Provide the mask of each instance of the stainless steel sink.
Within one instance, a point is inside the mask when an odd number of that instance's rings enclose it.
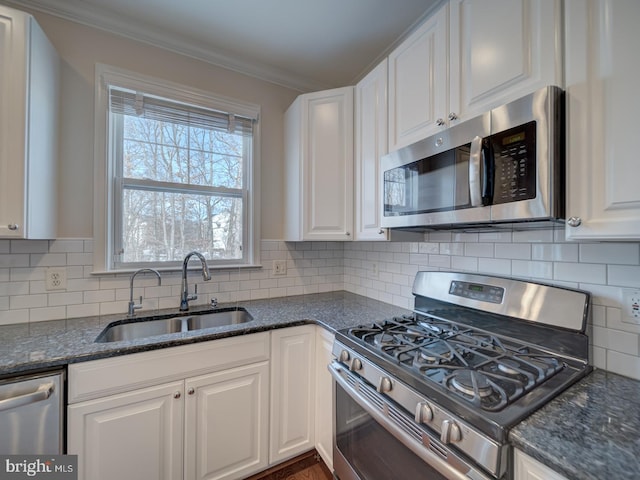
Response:
[[[183,316],[172,316],[168,318],[142,318],[112,322],[96,338],[95,342],[104,343],[118,341],[128,341],[166,334],[192,331],[229,325],[246,323],[254,319],[246,309],[239,307],[193,313]]]

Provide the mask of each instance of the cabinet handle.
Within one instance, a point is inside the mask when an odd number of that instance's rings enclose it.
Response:
[[[445,121],[443,118],[438,118],[436,121],[436,125],[439,126],[444,126],[446,122]]]
[[[385,232],[386,231],[382,228],[380,228],[378,232],[378,234],[383,235]]]
[[[346,236],[350,236],[352,234],[350,232],[346,232]]]
[[[8,229],[13,231],[18,230],[19,226],[16,224],[9,224],[8,227]]]
[[[193,395],[195,393],[195,389],[192,387],[190,388],[189,388],[187,393],[190,395]]]
[[[567,221],[567,224],[572,227],[577,227],[581,225],[582,221],[580,217],[571,216]]]
[[[448,115],[449,120],[452,121],[458,120],[458,115],[456,113],[452,112]]]
[[[178,391],[177,391],[173,394],[173,398],[175,399],[179,399],[181,397],[181,393]]]

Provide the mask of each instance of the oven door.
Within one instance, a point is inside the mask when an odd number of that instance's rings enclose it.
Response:
[[[349,372],[338,363],[333,363],[328,367],[334,379],[335,418],[334,449],[334,469],[338,480],[396,480],[400,478],[415,480],[494,480],[444,445],[431,433],[417,425],[414,420],[375,391],[372,387]]]

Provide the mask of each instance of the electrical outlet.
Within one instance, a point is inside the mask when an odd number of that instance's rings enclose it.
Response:
[[[67,287],[67,275],[66,268],[62,267],[51,267],[46,269],[45,278],[45,284],[46,290],[65,290]]]
[[[640,324],[640,290],[630,289],[624,289],[623,292],[623,322],[630,323]]]
[[[274,260],[273,263],[273,267],[272,271],[274,276],[279,276],[286,275],[287,271],[287,265],[286,260]]]
[[[376,278],[376,280],[379,276],[379,268],[377,263],[373,263],[372,266],[372,272],[371,274],[372,278]]]

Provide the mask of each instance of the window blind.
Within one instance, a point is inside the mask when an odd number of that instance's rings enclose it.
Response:
[[[254,120],[249,118],[225,112],[173,101],[139,92],[135,92],[111,86],[109,90],[109,109],[113,113],[139,117],[152,120],[178,124],[245,135],[252,135]]]

